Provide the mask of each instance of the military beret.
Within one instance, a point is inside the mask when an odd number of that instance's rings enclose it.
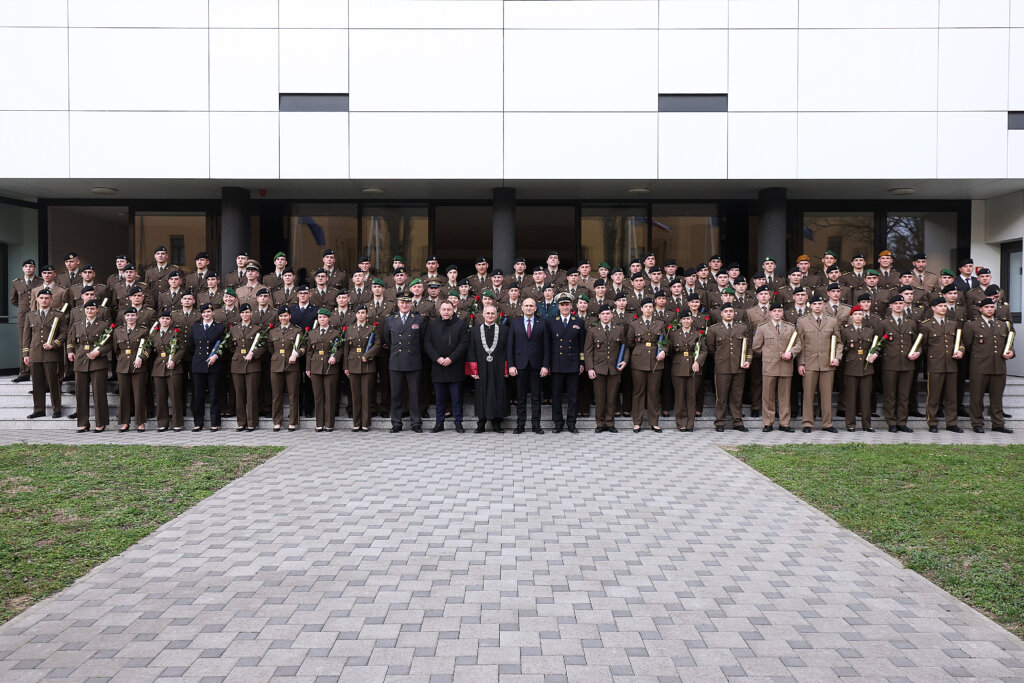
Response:
[[[780,302],[774,302],[769,305],[769,310],[782,309],[784,308],[783,304]]]
[[[807,254],[801,254],[796,258],[796,262],[798,263],[802,261],[808,261],[809,263],[810,259]]]
[[[457,286],[460,287],[465,286],[469,286],[469,282],[467,278],[460,278],[457,282]]]
[[[973,265],[973,259],[968,257],[969,258],[961,259],[958,263],[958,268],[962,268],[966,265]]]
[[[158,314],[158,318],[171,317],[171,312],[168,310],[164,309]]]
[[[24,260],[22,265],[24,266],[27,265],[31,265],[35,266],[36,264],[35,260],[30,258]]]
[[[644,275],[642,271],[638,271],[638,272],[632,274],[630,277],[631,280],[642,279],[644,279]]]
[[[209,259],[209,257],[208,252],[205,251],[201,251],[196,253],[194,260],[203,259]]]
[[[580,300],[585,301],[589,303],[590,299],[589,298],[585,293],[582,293],[578,295],[577,300]]]
[[[92,264],[86,264],[80,269],[82,272],[89,271],[95,271],[95,269]]]
[[[857,298],[858,301],[872,301],[872,298],[870,294],[866,293],[859,295]]]
[[[895,295],[890,298],[889,303],[892,304],[900,302],[904,302],[902,296],[898,295]]]
[[[891,251],[887,250],[883,250],[879,252],[878,256],[879,258],[885,256],[892,257],[893,255]]]
[[[78,255],[75,251],[70,251],[65,254],[64,260],[66,261],[77,257]]]
[[[633,258],[629,263],[631,266],[635,264],[638,265],[642,264],[642,260],[638,258]]]
[[[542,290],[554,289],[554,287],[551,283],[547,283],[543,285]]]
[[[331,314],[330,310],[326,308],[322,307],[318,309],[317,314],[319,316],[321,315],[329,317]]]
[[[581,265],[590,265],[590,263],[589,259],[585,258],[583,258],[577,263],[577,267]]]
[[[686,310],[681,311],[679,315],[679,319],[686,318],[692,318],[692,312],[688,309],[684,309]]]
[[[728,294],[735,295],[735,291],[733,287],[729,286],[728,286],[724,288],[723,287],[722,293],[724,294]]]
[[[496,297],[493,291],[489,289],[485,289],[482,293],[482,297],[487,297],[493,299],[497,298]]]
[[[897,291],[901,293],[907,291],[914,291],[915,288],[911,285],[901,285],[898,289]]]
[[[517,257],[513,263],[515,264],[522,263],[526,264],[526,259],[522,257]]]
[[[398,301],[411,301],[413,297],[410,292],[406,291],[401,291],[403,292],[398,293],[396,297]]]
[[[87,301],[84,305],[85,308],[93,307],[97,307],[98,303],[94,300]]]
[[[488,263],[487,258],[483,256],[479,256],[475,259],[474,264]]]
[[[824,302],[824,298],[820,295],[815,295],[810,298],[809,302],[812,303],[820,302]]]
[[[333,249],[325,249],[322,254],[322,256],[335,255],[335,253]]]
[[[674,258],[669,258],[671,259],[667,259],[664,263],[664,266],[673,266],[678,265],[676,259]]]
[[[144,291],[141,287],[135,286],[134,286],[129,290],[128,294],[129,296],[133,296],[140,293],[144,293]]]
[[[653,297],[654,299],[663,298],[667,298],[668,294],[663,290],[658,290],[653,293]]]
[[[404,267],[400,266],[398,267],[393,269],[393,275],[396,275],[400,273],[406,273],[406,269]]]
[[[648,305],[648,304],[653,305],[654,303],[653,299],[650,297],[645,297],[641,302],[641,306]]]
[[[850,313],[860,312],[864,312],[864,308],[863,310],[859,305],[854,305],[851,309]]]
[[[446,269],[446,273],[450,272],[455,271],[457,272],[458,270],[457,266],[453,265],[449,265]]]
[[[265,287],[260,289],[256,292],[256,296],[268,295],[272,294],[269,288]]]
[[[455,296],[453,297],[457,297],[459,296],[459,292],[455,289],[449,289],[448,292],[448,296],[450,297]]]
[[[733,279],[733,284],[746,284],[747,282],[746,278],[744,276],[740,275]]]
[[[158,245],[154,250],[154,253],[165,252],[167,251],[166,247],[162,245]]]
[[[44,295],[52,296],[52,291],[48,288],[43,288],[39,292],[38,291],[36,296]]]
[[[994,284],[987,286],[983,293],[988,296],[992,296],[998,294],[1000,290],[998,286]]]
[[[658,273],[662,272],[662,270],[660,266],[655,265],[651,268],[650,268],[649,272],[652,273],[658,272]]]
[[[793,294],[804,293],[809,294],[809,292],[802,286],[798,286],[793,290]]]
[[[502,269],[498,268],[499,269],[494,269],[491,273],[491,277],[498,276],[504,276],[504,272]]]
[[[832,264],[834,265],[828,266],[825,270],[826,274],[827,273],[835,271],[840,271],[840,268],[836,265]]]
[[[364,311],[368,311],[367,307],[363,304],[359,304],[361,305],[356,306],[354,310],[354,312],[359,312],[360,310]]]
[[[405,262],[404,258],[400,255],[399,254],[395,254],[392,258],[392,262],[400,262],[404,264]]]
[[[274,256],[272,260],[276,260],[275,261],[279,258],[287,258],[286,254],[284,252],[278,251]]]
[[[290,310],[288,306],[284,304],[283,304],[278,307],[277,311],[279,315],[283,313],[290,313]]]
[[[940,275],[945,275],[949,277],[955,277],[955,273],[951,270],[949,269],[943,269],[940,271]]]
[[[657,256],[656,255],[653,251],[648,251],[645,255],[644,259]]]
[[[212,310],[212,305],[209,303],[204,303],[200,305],[199,310],[201,312],[207,310]]]
[[[294,270],[291,266],[287,266],[282,270],[282,275],[285,274],[294,274]]]
[[[826,287],[826,291],[838,290],[842,290],[842,286],[838,283],[831,283]]]
[[[566,274],[568,276],[575,275],[579,276],[579,271],[577,267],[575,267],[567,269]]]
[[[624,273],[624,270],[620,267],[616,267],[610,271],[610,274],[620,273]]]
[[[546,271],[545,270],[544,266],[540,265],[536,265],[532,270],[533,273],[542,272]]]
[[[236,296],[237,296],[236,290],[235,289],[231,287],[227,287],[224,292],[225,295]],[[305,288],[308,290],[308,287]],[[301,286],[300,289],[301,291]]]
[[[789,269],[787,274],[790,275],[797,273],[802,273],[802,272],[799,268],[795,267]]]
[[[385,287],[385,285],[384,281],[380,278],[372,278],[374,279],[370,282],[371,286],[376,286]]]
[[[758,287],[757,288],[755,292],[756,293],[766,292],[770,292],[773,290],[766,285],[762,285]]]
[[[775,263],[775,259],[769,256],[765,256],[762,260],[762,263],[769,262]]]
[[[559,255],[557,251],[555,250],[550,250],[547,256],[549,257],[552,256],[557,256]]]
[[[989,274],[991,274],[991,270],[988,268],[984,267],[980,267],[976,269],[976,275]]]
[[[863,254],[862,253],[858,253],[851,256],[851,261],[857,259],[863,259],[865,258]]]
[[[618,292],[613,298],[613,300],[625,300],[628,298],[625,292],[623,291]]]
[[[516,289],[516,290],[520,289],[520,285],[517,280],[512,280],[508,286],[508,290]]]
[[[723,311],[727,309],[733,309],[735,308],[733,304],[729,302],[725,302],[718,306],[719,310]]]
[[[336,294],[336,298],[342,296],[347,296],[349,293],[347,289],[348,288],[342,287],[338,289]]]
[[[697,275],[697,271],[694,267],[689,267],[684,270],[684,277],[688,277],[695,276]]]
[[[418,278],[414,278],[408,283],[410,288],[414,286],[424,284],[421,282],[423,281]]]
[[[951,283],[941,288],[941,293],[957,292],[958,291],[955,284]]]
[[[610,269],[610,265],[606,262],[600,262],[598,266],[600,268]]]
[[[190,296],[194,298],[195,294],[194,292],[191,288],[187,288],[182,291],[181,297],[183,298],[186,296]]]
[[[907,276],[912,276],[914,271],[910,270],[904,270],[900,272],[900,277]]]
[[[219,276],[217,272],[213,271],[209,271],[207,274],[206,279],[208,280],[211,278],[218,278],[219,280]]]
[[[677,277],[676,277],[669,281],[668,285],[670,288],[675,285],[677,284],[681,285],[683,284],[683,280]]]
[[[239,312],[250,311],[253,309],[249,303],[244,303],[239,306]]]
[[[752,279],[766,279],[765,273],[761,270],[760,270],[753,272]]]
[[[688,294],[687,301],[699,301],[701,300],[701,296],[697,293],[693,293],[689,295]]]
[[[996,303],[993,299],[986,297],[979,302],[979,307],[989,306],[990,305],[995,307]]]
[[[130,307],[126,307],[124,311],[124,315],[131,314],[137,314],[138,312],[136,308],[134,307],[128,306]]]
[[[91,292],[95,292],[95,287],[91,285],[87,285],[83,287],[82,286],[81,293]]]
[[[597,313],[611,312],[612,308],[609,304],[605,303],[600,306]]]
[[[865,272],[865,276],[873,276],[877,277],[879,276],[879,272],[877,270],[873,269],[867,269]]]
[[[53,266],[48,264],[43,266],[40,270],[41,273],[50,272],[55,272],[55,270]]]
[[[912,260],[916,261],[917,260],[926,260],[927,258],[926,254],[925,254],[921,252],[916,252],[913,256]]]
[[[594,287],[606,287],[607,285],[606,281],[602,278],[599,278],[594,281]]]
[[[183,273],[179,270],[173,270],[168,274],[168,278],[175,277],[179,277],[179,278],[183,277]]]
[[[296,289],[297,293],[308,292],[311,290],[307,284],[299,284]]]
[[[369,263],[371,260],[368,254],[364,254],[366,255],[361,256],[357,262],[359,264],[365,263]]]
[[[931,301],[931,306],[935,306],[946,303],[944,298],[942,297],[933,297]]]
[[[831,250],[826,250],[823,255],[823,257],[827,255],[829,255],[835,258],[838,258],[838,254],[835,251]]]

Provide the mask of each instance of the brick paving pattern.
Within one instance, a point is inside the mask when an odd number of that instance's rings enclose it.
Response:
[[[288,450],[234,482],[61,592],[0,627],[0,679],[256,681],[284,678],[306,681],[653,681],[746,679],[816,681],[855,677],[894,681],[936,681],[960,678],[1024,680],[1024,643],[715,446],[726,443],[840,442],[845,435],[734,433],[579,435],[430,435],[271,433],[77,435],[60,432],[6,430],[0,441],[48,443],[285,444]],[[1014,443],[1014,436],[917,432],[911,435],[857,434],[857,441],[883,443]]]

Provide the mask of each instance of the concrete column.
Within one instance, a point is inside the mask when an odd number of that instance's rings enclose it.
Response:
[[[220,273],[234,272],[235,266],[235,257],[241,251],[249,252],[251,243],[249,208],[250,194],[247,189],[234,187],[222,187],[220,255]]]
[[[492,268],[502,268],[506,274],[511,271],[515,254],[515,189],[506,187],[493,188],[492,240],[493,244]]]
[[[767,256],[775,259],[781,272],[785,271],[789,262],[786,251],[787,245],[787,192],[786,188],[777,187],[760,190],[758,198],[758,211],[759,215],[758,230],[758,253],[754,256],[752,265],[756,269],[760,267],[761,260]]]

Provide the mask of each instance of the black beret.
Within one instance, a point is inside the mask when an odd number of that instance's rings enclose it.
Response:
[[[195,258],[194,260],[203,259],[209,259],[209,254],[205,251],[201,251],[196,253]]]
[[[89,307],[97,307],[98,303],[94,300],[90,300],[84,304],[84,307],[88,308]]]
[[[780,302],[774,302],[769,305],[769,310],[782,309],[784,308],[783,304]]]
[[[139,312],[134,307],[128,306],[124,311],[124,315],[131,314],[136,314]]]
[[[809,302],[811,303],[820,302],[824,302],[824,298],[820,295],[815,295],[810,298]]]
[[[248,311],[246,310],[251,311],[252,309],[251,305],[248,303],[244,303],[239,306],[239,312]]]
[[[209,303],[202,303],[199,308],[200,312],[207,310],[212,310],[212,305]]]
[[[278,307],[277,311],[279,315],[283,313],[290,313],[290,308],[286,305],[283,304]]]
[[[890,298],[889,303],[892,304],[900,302],[904,302],[902,296],[896,295],[895,295]]]
[[[165,310],[160,311],[158,318],[169,317],[171,317],[171,313],[170,311],[165,309]]]
[[[653,299],[650,297],[645,297],[645,298],[641,300],[641,307],[645,305],[649,304],[653,305],[654,303]]]

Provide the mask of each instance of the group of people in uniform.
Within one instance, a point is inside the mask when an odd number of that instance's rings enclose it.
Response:
[[[390,417],[392,431],[422,431],[433,398],[435,433],[449,421],[462,433],[464,395],[473,392],[477,432],[500,431],[515,407],[515,432],[541,432],[541,405],[549,404],[555,432],[577,433],[577,419],[595,413],[597,432],[617,432],[615,417],[630,417],[633,431],[663,432],[659,419],[674,416],[675,428],[688,433],[705,410],[705,396],[713,396],[715,430],[744,430],[744,402],[765,432],[821,429],[835,433],[834,417],[844,418],[847,431],[872,431],[879,409],[890,432],[910,432],[908,416],[926,417],[929,430],[961,432],[958,417],[967,417],[974,432],[984,432],[986,403],[991,430],[1009,433],[1001,403],[1015,335],[1007,300],[988,270],[964,258],[954,270],[929,271],[925,254],[914,254],[911,269],[896,271],[892,253],[882,250],[870,268],[864,254],[854,254],[846,271],[828,250],[815,271],[805,254],[783,272],[772,257],[764,257],[748,280],[738,263],[725,264],[718,255],[687,269],[649,253],[622,268],[585,261],[564,269],[557,251],[532,268],[520,257],[507,274],[479,256],[467,277],[432,256],[414,274],[398,254],[389,273],[376,273],[365,256],[351,274],[338,267],[333,250],[324,250],[321,264],[306,283],[279,252],[268,269],[243,252],[223,277],[212,269],[207,252],[197,253],[192,270],[171,263],[162,245],[142,272],[122,254],[105,282],[73,252],[67,252],[62,273],[28,259],[11,288],[11,304],[17,307],[23,361],[16,382],[32,381],[33,419],[47,415],[62,416],[61,381],[73,380],[79,433],[108,428],[107,381],[117,380],[118,431],[143,430],[153,416],[159,431],[181,431],[189,402],[195,431],[220,429],[222,417],[234,417],[237,431],[255,431],[267,417],[274,431],[298,429],[300,416],[315,417],[315,431],[332,432],[344,406],[354,433],[369,433],[373,416]],[[922,377],[926,385],[925,413],[919,412],[918,391]]]

